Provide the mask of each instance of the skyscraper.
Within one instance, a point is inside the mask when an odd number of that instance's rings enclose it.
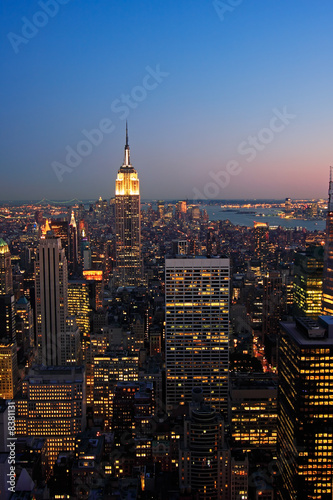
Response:
[[[61,347],[60,336],[66,332],[68,274],[67,273],[67,260],[65,256],[65,251],[62,247],[60,238],[55,237],[52,232],[48,232],[45,236],[41,238],[37,253],[37,257],[35,267],[36,291],[37,333],[38,359],[39,363],[45,366],[51,365],[56,366],[61,364]]]
[[[166,327],[165,331],[166,343],[166,398],[168,411],[179,404],[189,403],[192,398],[192,389],[197,386],[202,387],[204,400],[217,410],[223,410],[227,416],[228,384],[228,372],[229,294],[230,264],[229,259],[213,258],[177,258],[175,259],[166,259],[165,265],[166,271]]]
[[[333,397],[333,322],[331,317],[319,316],[318,324],[310,318],[296,319],[296,323],[281,323],[282,329],[279,350],[279,405],[278,428],[278,462],[281,475],[280,496],[281,500],[307,499],[318,500],[332,499],[333,460],[333,427],[332,423],[333,411],[332,401]]]
[[[326,223],[326,238],[324,260],[323,285],[323,291],[322,304],[323,314],[328,315],[333,315],[333,168],[330,167],[329,196]]]
[[[137,285],[140,281],[142,273],[141,254],[140,202],[140,195],[138,174],[130,162],[130,149],[128,143],[128,130],[126,125],[126,139],[124,161],[118,172],[115,186],[116,242],[116,264],[121,286],[126,286]]]
[[[8,294],[12,294],[13,288],[12,279],[11,256],[7,243],[0,237],[0,295]]]
[[[60,451],[75,451],[75,436],[86,428],[86,414],[85,371],[83,367],[40,367],[36,366],[30,370],[22,382],[22,392],[18,397],[16,403],[17,414],[16,419],[16,436],[33,436],[46,438],[47,442],[48,468],[52,467]]]
[[[294,281],[294,313],[298,316],[306,316],[316,320],[321,313],[322,304],[323,269],[324,251],[322,246],[308,247],[305,252],[298,252],[295,257],[294,272],[295,276]]]
[[[16,343],[10,343],[2,344],[1,342],[0,347],[0,398],[7,399],[13,399],[16,395],[18,384],[18,375],[17,354],[17,350]]]

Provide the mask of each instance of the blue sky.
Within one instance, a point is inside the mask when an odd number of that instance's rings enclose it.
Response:
[[[288,0],[230,0],[215,2],[198,0],[128,1],[102,0],[51,0],[6,2],[1,2],[1,119],[0,199],[81,199],[113,196],[116,173],[122,162],[125,131],[125,114],[128,118],[132,162],[139,174],[142,198],[191,198],[197,193],[216,198],[326,198],[330,165],[333,161],[332,146],[332,33],[333,5],[330,1]],[[82,134],[101,127],[108,131],[95,135],[95,146]],[[76,155],[76,167],[66,161],[67,153],[74,150]],[[291,118],[272,122],[277,113]],[[229,161],[237,162],[238,167],[230,174]]]

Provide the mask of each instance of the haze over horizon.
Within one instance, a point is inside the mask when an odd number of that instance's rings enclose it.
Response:
[[[152,3],[146,0],[121,2],[102,0],[92,3],[88,1],[46,0],[27,2],[19,0],[13,4],[3,2],[1,27],[2,119],[0,127],[2,152],[0,200],[39,200],[44,197],[52,200],[109,198],[113,196],[117,170],[122,163],[125,140],[125,120],[128,120],[132,163],[139,176],[142,199],[192,199],[202,194],[208,199],[310,199],[327,198],[331,149],[332,126],[330,99],[333,68],[330,64],[332,40],[331,27],[333,4],[297,0],[291,4],[285,0],[275,0],[264,5],[259,0],[232,2],[210,2],[165,0]],[[221,4],[229,4],[224,13]]]

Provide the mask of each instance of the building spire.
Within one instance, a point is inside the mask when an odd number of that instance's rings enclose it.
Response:
[[[128,142],[128,124],[126,119],[126,139],[125,150],[124,165],[130,165],[130,150]]]
[[[72,209],[71,216],[70,225],[71,225],[76,228],[76,223],[74,213],[74,212]]]

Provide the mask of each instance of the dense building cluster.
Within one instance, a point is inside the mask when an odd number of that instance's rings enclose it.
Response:
[[[228,220],[210,220],[205,203],[181,200],[141,202],[138,174],[131,164],[127,132],[124,161],[118,172],[114,199],[83,203],[79,201],[8,204],[0,207],[0,498],[139,499],[258,500],[331,499],[333,494],[333,429],[332,418],[333,335],[332,240],[332,180],[327,218],[327,232],[273,227],[256,220],[253,227],[232,225]],[[15,403],[15,462],[16,492],[10,492],[6,486],[10,408]],[[284,202],[284,216],[301,218],[303,205]],[[305,210],[310,219],[318,216],[318,205],[311,201]]]

